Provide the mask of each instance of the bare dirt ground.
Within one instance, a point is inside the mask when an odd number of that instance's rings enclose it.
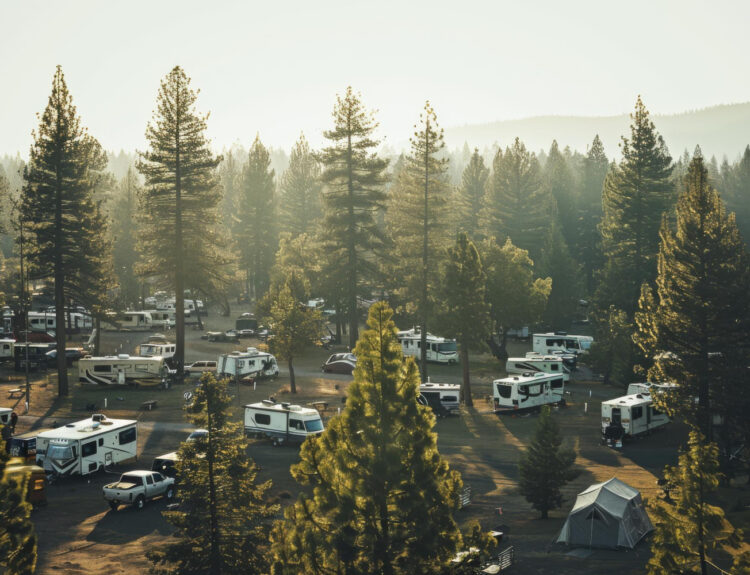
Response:
[[[571,392],[567,407],[554,412],[565,438],[577,451],[581,475],[565,489],[566,500],[563,509],[553,512],[548,520],[541,521],[517,490],[519,454],[532,436],[537,416],[497,417],[486,400],[492,379],[504,375],[501,365],[488,355],[472,358],[475,408],[463,410],[462,415],[437,421],[440,450],[472,488],[472,501],[456,518],[462,523],[476,517],[486,529],[502,526],[506,536],[502,544],[516,547],[516,573],[563,574],[642,573],[648,556],[648,545],[642,543],[633,551],[596,551],[585,559],[567,556],[568,550],[553,543],[577,494],[589,485],[615,476],[639,489],[646,498],[657,496],[656,478],[665,464],[675,462],[678,447],[684,439],[684,430],[673,424],[653,436],[629,444],[619,453],[600,445],[599,413],[601,400],[621,395],[620,391],[594,382],[576,381],[567,387]],[[144,573],[148,568],[145,551],[168,541],[172,529],[161,515],[165,504],[155,500],[140,512],[125,508],[113,514],[101,498],[101,487],[116,475],[104,473],[85,479],[77,478],[60,481],[48,487],[48,505],[35,510],[33,516],[39,538],[38,573]],[[94,388],[77,385],[73,371],[71,397],[57,401],[55,376],[42,373],[33,377],[30,414],[21,416],[17,432],[87,418],[86,405],[92,403],[111,416],[139,419],[139,462],[125,469],[150,466],[155,456],[175,450],[191,429],[182,416],[183,394],[192,384],[169,389]],[[316,349],[295,362],[299,391],[293,402],[328,401],[329,407],[323,417],[334,417],[352,377],[321,374],[320,366],[331,351]],[[273,479],[273,496],[281,496],[282,505],[294,500],[299,490],[288,469],[298,458],[297,447],[272,448],[267,441],[253,441],[248,453],[261,467],[260,479]],[[236,418],[241,418],[240,406],[273,395],[290,399],[285,365],[278,379],[238,388]],[[258,343],[244,339],[240,346],[202,341],[198,330],[187,330],[187,360],[213,359],[220,353]],[[131,353],[147,334],[103,333],[103,352]],[[23,400],[6,400],[7,390],[21,385],[24,379],[6,368],[0,370],[0,404],[23,412]],[[460,367],[429,366],[432,381],[460,382]],[[226,329],[232,326],[232,319],[209,316],[206,329]],[[156,398],[160,405],[153,411],[140,411],[141,402]],[[527,344],[516,343],[510,352],[526,351]]]

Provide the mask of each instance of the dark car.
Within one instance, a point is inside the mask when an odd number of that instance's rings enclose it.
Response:
[[[331,355],[328,359],[322,366],[322,372],[327,373],[352,374],[356,366],[357,361],[356,356],[350,353],[340,353]]]
[[[176,452],[172,452],[160,456],[154,459],[151,471],[160,472],[165,476],[175,478],[176,476],[176,463],[178,459]]]
[[[207,332],[206,339],[210,342],[227,342],[236,343],[240,341],[237,335],[223,332]]]
[[[66,360],[69,366],[73,362],[87,356],[89,354],[82,348],[66,348],[65,352]],[[47,358],[48,362],[52,363],[56,361],[57,357],[57,349],[52,349],[46,353]]]

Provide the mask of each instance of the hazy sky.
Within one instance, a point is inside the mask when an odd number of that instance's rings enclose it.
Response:
[[[288,149],[302,130],[315,146],[321,143],[336,95],[350,85],[362,93],[366,106],[376,109],[385,141],[397,147],[407,140],[426,98],[432,101],[442,125],[450,126],[547,114],[613,115],[630,111],[639,92],[653,113],[671,113],[718,104],[750,100],[750,76],[748,70],[750,2],[740,1],[521,1],[517,0],[391,1],[326,0],[245,2],[215,1],[4,1],[0,6],[0,153],[27,153],[37,114],[45,107],[55,66],[61,64],[78,110],[90,132],[108,149],[141,149],[161,77],[179,63],[200,90],[198,109],[210,113],[209,134],[217,148],[239,141],[249,145],[257,131],[265,143]]]

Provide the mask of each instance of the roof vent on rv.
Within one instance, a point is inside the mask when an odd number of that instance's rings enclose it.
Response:
[[[274,405],[277,403],[274,401],[269,399],[266,399],[262,400],[262,403],[266,405]]]
[[[290,408],[290,404],[287,402],[282,402],[281,405],[284,409],[288,409]]]
[[[129,354],[118,354],[118,359],[129,359]]]
[[[92,421],[99,422],[103,422],[106,418],[107,417],[103,414],[92,414]]]
[[[257,348],[255,347],[248,347],[246,351],[249,354],[257,354],[259,353]]]

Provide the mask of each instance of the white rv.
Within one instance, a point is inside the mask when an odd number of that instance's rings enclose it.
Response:
[[[535,409],[548,404],[555,404],[563,401],[564,389],[564,382],[562,374],[554,374],[537,373],[531,374],[517,375],[492,381],[494,410],[498,412]]]
[[[176,345],[175,343],[163,342],[158,342],[148,341],[150,342],[139,344],[139,357],[163,357],[165,361],[170,362],[173,358],[175,353]]]
[[[36,440],[36,463],[47,471],[59,475],[85,475],[96,472],[110,465],[136,460],[137,454],[137,422],[133,420],[110,419],[100,414],[95,414],[91,418],[66,425],[56,429],[40,433]]]
[[[570,378],[570,371],[564,364],[563,358],[557,355],[549,355],[543,356],[541,355],[522,358],[508,358],[506,362],[506,371],[508,375],[532,373],[562,374],[564,382],[567,383]]]
[[[675,391],[679,386],[675,383],[660,383],[658,384],[654,383],[647,382],[643,383],[632,383],[628,385],[627,391],[627,395],[640,394],[650,394],[670,392]]]
[[[155,309],[151,310],[146,310],[151,316],[153,327],[158,327],[168,329],[170,329],[174,327],[176,323],[175,314],[174,310],[162,310]]]
[[[0,361],[8,361],[14,359],[14,347],[16,343],[14,339],[0,339]]]
[[[272,438],[274,446],[285,442],[290,443],[300,443],[312,435],[318,435],[323,432],[324,428],[319,412],[315,409],[287,403],[279,403],[273,400],[263,400],[262,402],[246,405],[244,415],[244,426],[247,434],[253,433]]]
[[[150,330],[155,327],[153,321],[150,311],[128,311],[124,313],[120,323],[120,328],[130,330]]]
[[[114,384],[125,385],[156,384],[170,372],[163,357],[140,357],[121,354],[116,356],[92,357],[83,358],[78,362],[79,376],[79,381],[92,384],[105,385]]]
[[[460,390],[461,386],[458,384],[436,383],[429,382],[421,384],[419,389],[420,393],[425,399],[428,405],[439,415],[458,412],[460,405]]]
[[[533,344],[533,351],[542,354],[549,354],[558,352],[578,354],[586,353],[593,342],[592,336],[572,335],[563,332],[550,333],[534,334],[532,338]]]
[[[427,360],[432,362],[454,364],[459,361],[456,341],[452,339],[448,339],[440,337],[427,333],[426,337],[427,349]],[[403,354],[407,356],[421,357],[421,332],[417,329],[410,329],[412,330],[398,331],[397,338],[401,345]]]
[[[234,351],[228,354],[221,354],[218,359],[217,376],[221,376],[240,379],[256,377],[275,377],[279,372],[278,364],[275,357],[268,353],[260,351],[254,347],[248,347],[246,351]]]
[[[28,312],[28,322],[30,331],[41,332],[56,331],[56,315],[54,309],[43,312]],[[68,326],[68,321],[71,330],[92,329],[93,325],[92,319],[90,315],[77,311],[66,312],[65,317],[65,325]]]
[[[623,435],[632,437],[647,433],[670,422],[666,414],[658,410],[653,404],[651,394],[639,394],[628,395],[602,402],[601,407],[601,417],[602,433],[606,436],[608,427],[622,427]]]

